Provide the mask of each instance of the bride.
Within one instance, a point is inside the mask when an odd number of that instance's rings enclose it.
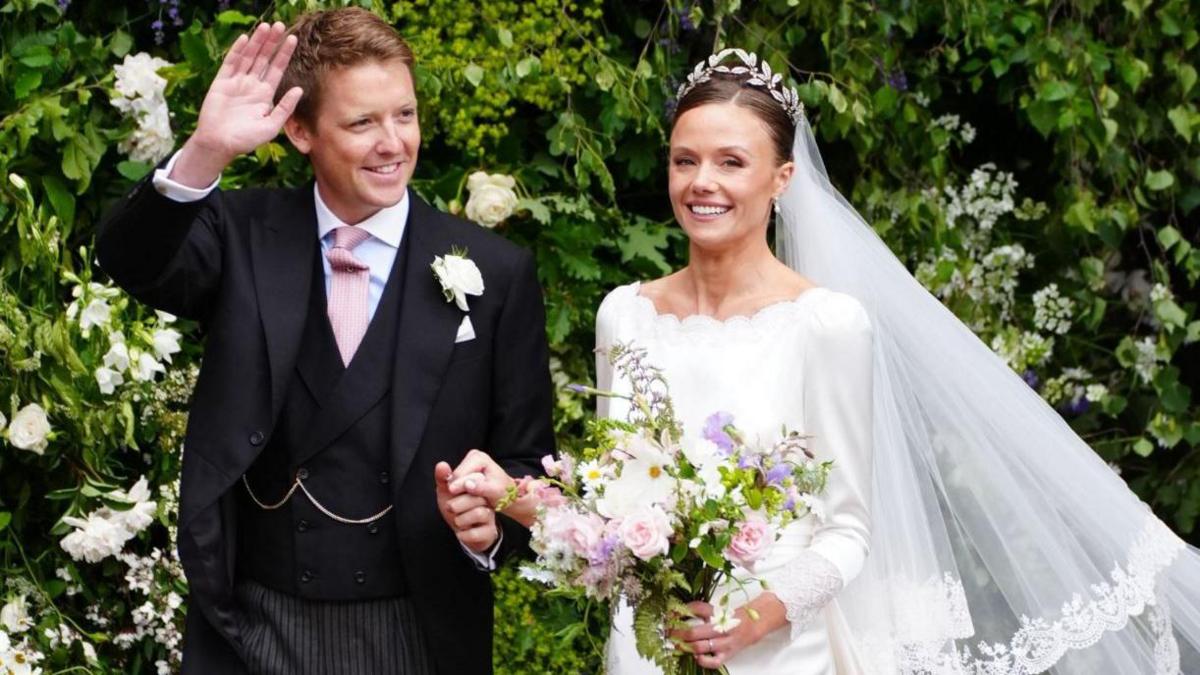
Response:
[[[829,182],[801,104],[764,62],[740,50],[724,50],[698,65],[680,91],[670,142],[669,193],[675,216],[689,240],[689,265],[665,278],[616,288],[597,311],[597,347],[602,353],[614,342],[634,342],[664,371],[687,436],[700,437],[705,416],[716,410],[732,412],[738,428],[770,438],[783,424],[811,435],[810,450],[834,463],[821,509],[789,527],[750,580],[731,592],[742,622],[726,633],[705,622],[673,636],[689,645],[699,665],[748,674],[936,674],[1023,675],[1035,673],[1152,674],[1200,673],[1200,552],[1188,546],[1158,520],[1047,404],[918,283]],[[512,481],[482,453],[474,452],[453,472],[451,487],[498,499]],[[617,675],[659,672],[635,652],[630,609],[621,606],[615,615],[606,668]],[[628,390],[601,355],[597,363],[599,389]],[[529,524],[537,502],[531,495],[510,506],[507,514]],[[624,400],[605,399],[599,413],[624,418]],[[772,216],[777,237],[774,255],[767,244]],[[693,603],[697,616],[710,616],[709,605]]]

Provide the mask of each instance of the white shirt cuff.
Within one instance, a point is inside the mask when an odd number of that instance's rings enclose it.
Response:
[[[503,538],[503,529],[498,529],[498,538],[487,552],[478,553],[468,548],[460,542],[463,549],[471,558],[475,563],[478,569],[482,571],[494,571],[496,568],[495,555],[499,551]]]
[[[182,150],[175,152],[164,167],[155,171],[152,182],[155,189],[169,199],[178,202],[190,202],[197,201],[206,197],[219,185],[220,175],[207,187],[199,189],[183,185],[169,178],[171,172]]]

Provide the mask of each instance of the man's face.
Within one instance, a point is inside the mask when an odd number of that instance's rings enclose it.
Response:
[[[420,135],[415,92],[409,68],[400,61],[369,61],[327,73],[322,82],[322,96],[311,125],[292,117],[285,126],[288,137],[299,151],[309,156],[322,200],[339,219],[348,224],[357,224],[382,209],[396,204],[403,198],[418,156]]]

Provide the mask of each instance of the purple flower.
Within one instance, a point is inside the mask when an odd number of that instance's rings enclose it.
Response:
[[[759,467],[759,464],[754,457],[746,453],[738,457],[738,467],[743,469],[748,468],[755,468]]]
[[[565,386],[566,389],[574,393],[581,394],[587,393],[588,389],[585,385],[583,385],[576,383],[572,383]]]
[[[908,83],[906,75],[903,70],[895,70],[887,76],[887,82],[889,86],[898,91],[903,92],[908,90]]]
[[[1036,372],[1032,369],[1028,369],[1023,373],[1022,378],[1031,388],[1036,389],[1038,388],[1040,382]]]
[[[70,4],[71,0],[57,0],[57,5],[61,12],[65,12]]]
[[[718,446],[726,456],[732,453],[734,448],[734,441],[724,428],[733,424],[733,417],[730,413],[718,412],[709,416],[706,420],[702,437]]]
[[[1087,412],[1090,408],[1090,403],[1086,397],[1081,396],[1075,399],[1065,406],[1065,412],[1072,415],[1081,415]]]
[[[781,485],[784,479],[791,475],[791,467],[784,463],[779,463],[769,469],[766,475],[766,483],[769,485]]]
[[[677,11],[679,18],[679,23],[680,29],[684,32],[692,32],[696,30],[696,27],[691,17],[691,6],[685,8],[681,8]]]
[[[162,31],[164,25],[161,19],[157,19],[151,23],[152,30],[157,31]]]

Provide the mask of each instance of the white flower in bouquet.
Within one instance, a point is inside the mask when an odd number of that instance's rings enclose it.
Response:
[[[513,177],[501,174],[488,174],[480,170],[469,175],[467,185],[470,195],[464,210],[467,218],[487,228],[493,228],[511,216],[518,202],[518,198],[514,190],[516,183]]]
[[[155,313],[160,323],[169,324],[177,321],[177,317],[170,313],[160,310],[155,310]]]
[[[124,383],[124,378],[121,372],[105,366],[103,366],[95,370],[95,376],[100,392],[105,395],[109,395],[113,394],[118,386]]]
[[[15,595],[0,609],[0,623],[9,634],[21,633],[34,625],[28,613],[28,605],[24,595]]]
[[[170,363],[172,360],[172,355],[181,351],[180,340],[182,336],[180,332],[170,328],[161,328],[154,331],[152,338],[153,348],[160,359],[164,359]]]
[[[738,626],[742,622],[736,616],[735,610],[729,607],[728,603],[722,603],[714,608],[714,613],[711,622],[712,627],[720,633],[728,633]]]
[[[0,671],[7,675],[39,675],[43,672],[34,665],[43,659],[43,655],[30,647],[26,639],[15,645],[11,642],[10,637],[5,631],[0,630]]]
[[[136,349],[130,353],[131,358],[134,362],[134,368],[132,372],[134,379],[138,381],[151,381],[155,378],[155,373],[166,373],[165,367],[150,354]]]
[[[594,459],[581,463],[577,470],[577,474],[581,483],[588,492],[596,492],[602,487],[606,485],[606,481],[611,477],[612,473],[610,468],[602,465],[599,460]]]
[[[15,447],[42,455],[48,445],[51,428],[46,411],[38,403],[30,403],[18,411],[12,420],[7,432],[9,442]]]
[[[599,513],[608,518],[626,517],[643,507],[667,502],[675,492],[676,482],[667,469],[674,464],[673,457],[660,446],[639,434],[627,434],[618,449],[626,455],[618,475],[609,482],[602,497],[597,501],[596,507]]]

